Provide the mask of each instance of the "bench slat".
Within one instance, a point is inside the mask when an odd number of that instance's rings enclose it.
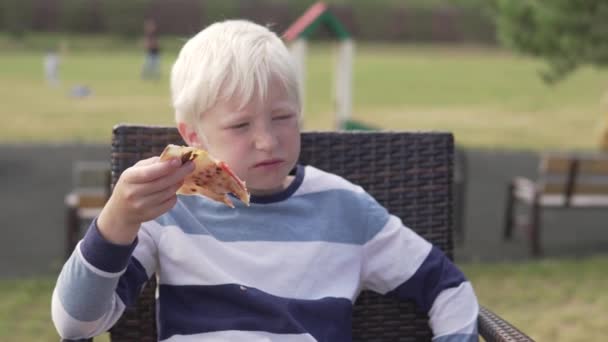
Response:
[[[586,154],[576,155],[554,154],[547,154],[542,157],[540,169],[539,190],[541,195],[562,195],[567,197],[572,196],[597,195],[608,195],[608,155],[604,154]]]
[[[572,195],[576,195],[595,194],[599,195],[604,194],[608,195],[608,183],[599,184],[597,183],[575,183],[572,191]],[[563,183],[550,183],[548,184],[544,184],[540,188],[542,194],[565,194],[567,186]]]

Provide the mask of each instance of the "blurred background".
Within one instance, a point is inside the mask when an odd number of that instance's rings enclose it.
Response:
[[[608,2],[600,0],[507,1],[499,0],[326,0],[325,16],[314,34],[296,37],[307,41],[303,55],[304,130],[367,129],[451,131],[457,142],[455,185],[456,260],[472,281],[482,302],[538,341],[600,341],[608,329],[605,315],[608,311],[608,158],[608,73],[604,67],[608,64]],[[50,319],[50,298],[55,279],[70,249],[69,224],[74,218],[74,199],[80,192],[104,195],[112,127],[118,123],[173,125],[169,88],[169,71],[183,42],[212,22],[239,17],[267,25],[280,36],[316,2],[307,0],[0,0],[0,218],[3,225],[0,240],[0,341],[58,341]],[[343,64],[345,39],[353,44],[349,63]],[[346,98],[347,117],[339,116],[337,105]],[[349,96],[340,99],[338,87],[348,90]],[[86,218],[75,223],[79,230],[87,225]],[[285,39],[292,48],[299,39]],[[348,81],[336,77],[346,72]],[[541,199],[534,206],[534,193]]]

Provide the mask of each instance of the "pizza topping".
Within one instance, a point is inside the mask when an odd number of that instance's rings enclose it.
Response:
[[[195,158],[197,156],[192,154],[192,151],[186,151],[181,157],[181,161],[182,165],[191,160]],[[192,158],[191,157],[192,155]]]

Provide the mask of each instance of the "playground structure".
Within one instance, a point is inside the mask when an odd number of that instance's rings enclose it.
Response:
[[[288,28],[283,34],[284,41],[289,45],[296,64],[298,76],[300,80],[299,94],[301,99],[305,99],[306,69],[306,58],[308,41],[320,25],[325,25],[339,41],[339,50],[336,63],[334,85],[334,97],[336,106],[335,129],[369,129],[365,125],[356,123],[351,119],[352,113],[352,93],[354,48],[354,42],[350,33],[325,3],[318,2],[313,5]]]

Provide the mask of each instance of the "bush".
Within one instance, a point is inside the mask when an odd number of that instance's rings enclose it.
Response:
[[[100,0],[96,1],[74,0],[2,0],[0,7],[0,26],[18,37],[31,29],[48,31],[109,33],[127,37],[134,37],[141,34],[143,18],[147,16],[156,19],[161,34],[188,35],[197,32],[209,23],[230,18],[247,18],[262,24],[272,24],[275,31],[282,32],[315,1],[309,0],[294,0],[290,1],[266,0],[253,1],[249,0]],[[486,11],[489,2],[478,0],[412,0],[405,2],[397,0],[379,0],[375,1],[359,0],[329,0],[332,10],[358,40],[375,40],[449,42],[470,42],[495,43],[494,19],[492,13]],[[320,30],[317,39],[329,39],[328,33]],[[32,3],[36,12],[32,18]]]
[[[150,0],[104,0],[102,3],[102,9],[104,26],[107,32],[125,37],[134,37],[141,35],[143,23],[146,11],[149,7],[152,1]]]
[[[21,38],[31,28],[32,18],[32,5],[30,1],[18,0],[2,0],[0,3],[0,22],[2,23],[2,27],[12,36],[16,38]]]
[[[61,5],[61,9],[59,12],[59,19],[60,31],[71,32],[98,32],[103,30],[103,18],[100,9],[99,2],[90,2],[79,0],[62,0]]]

